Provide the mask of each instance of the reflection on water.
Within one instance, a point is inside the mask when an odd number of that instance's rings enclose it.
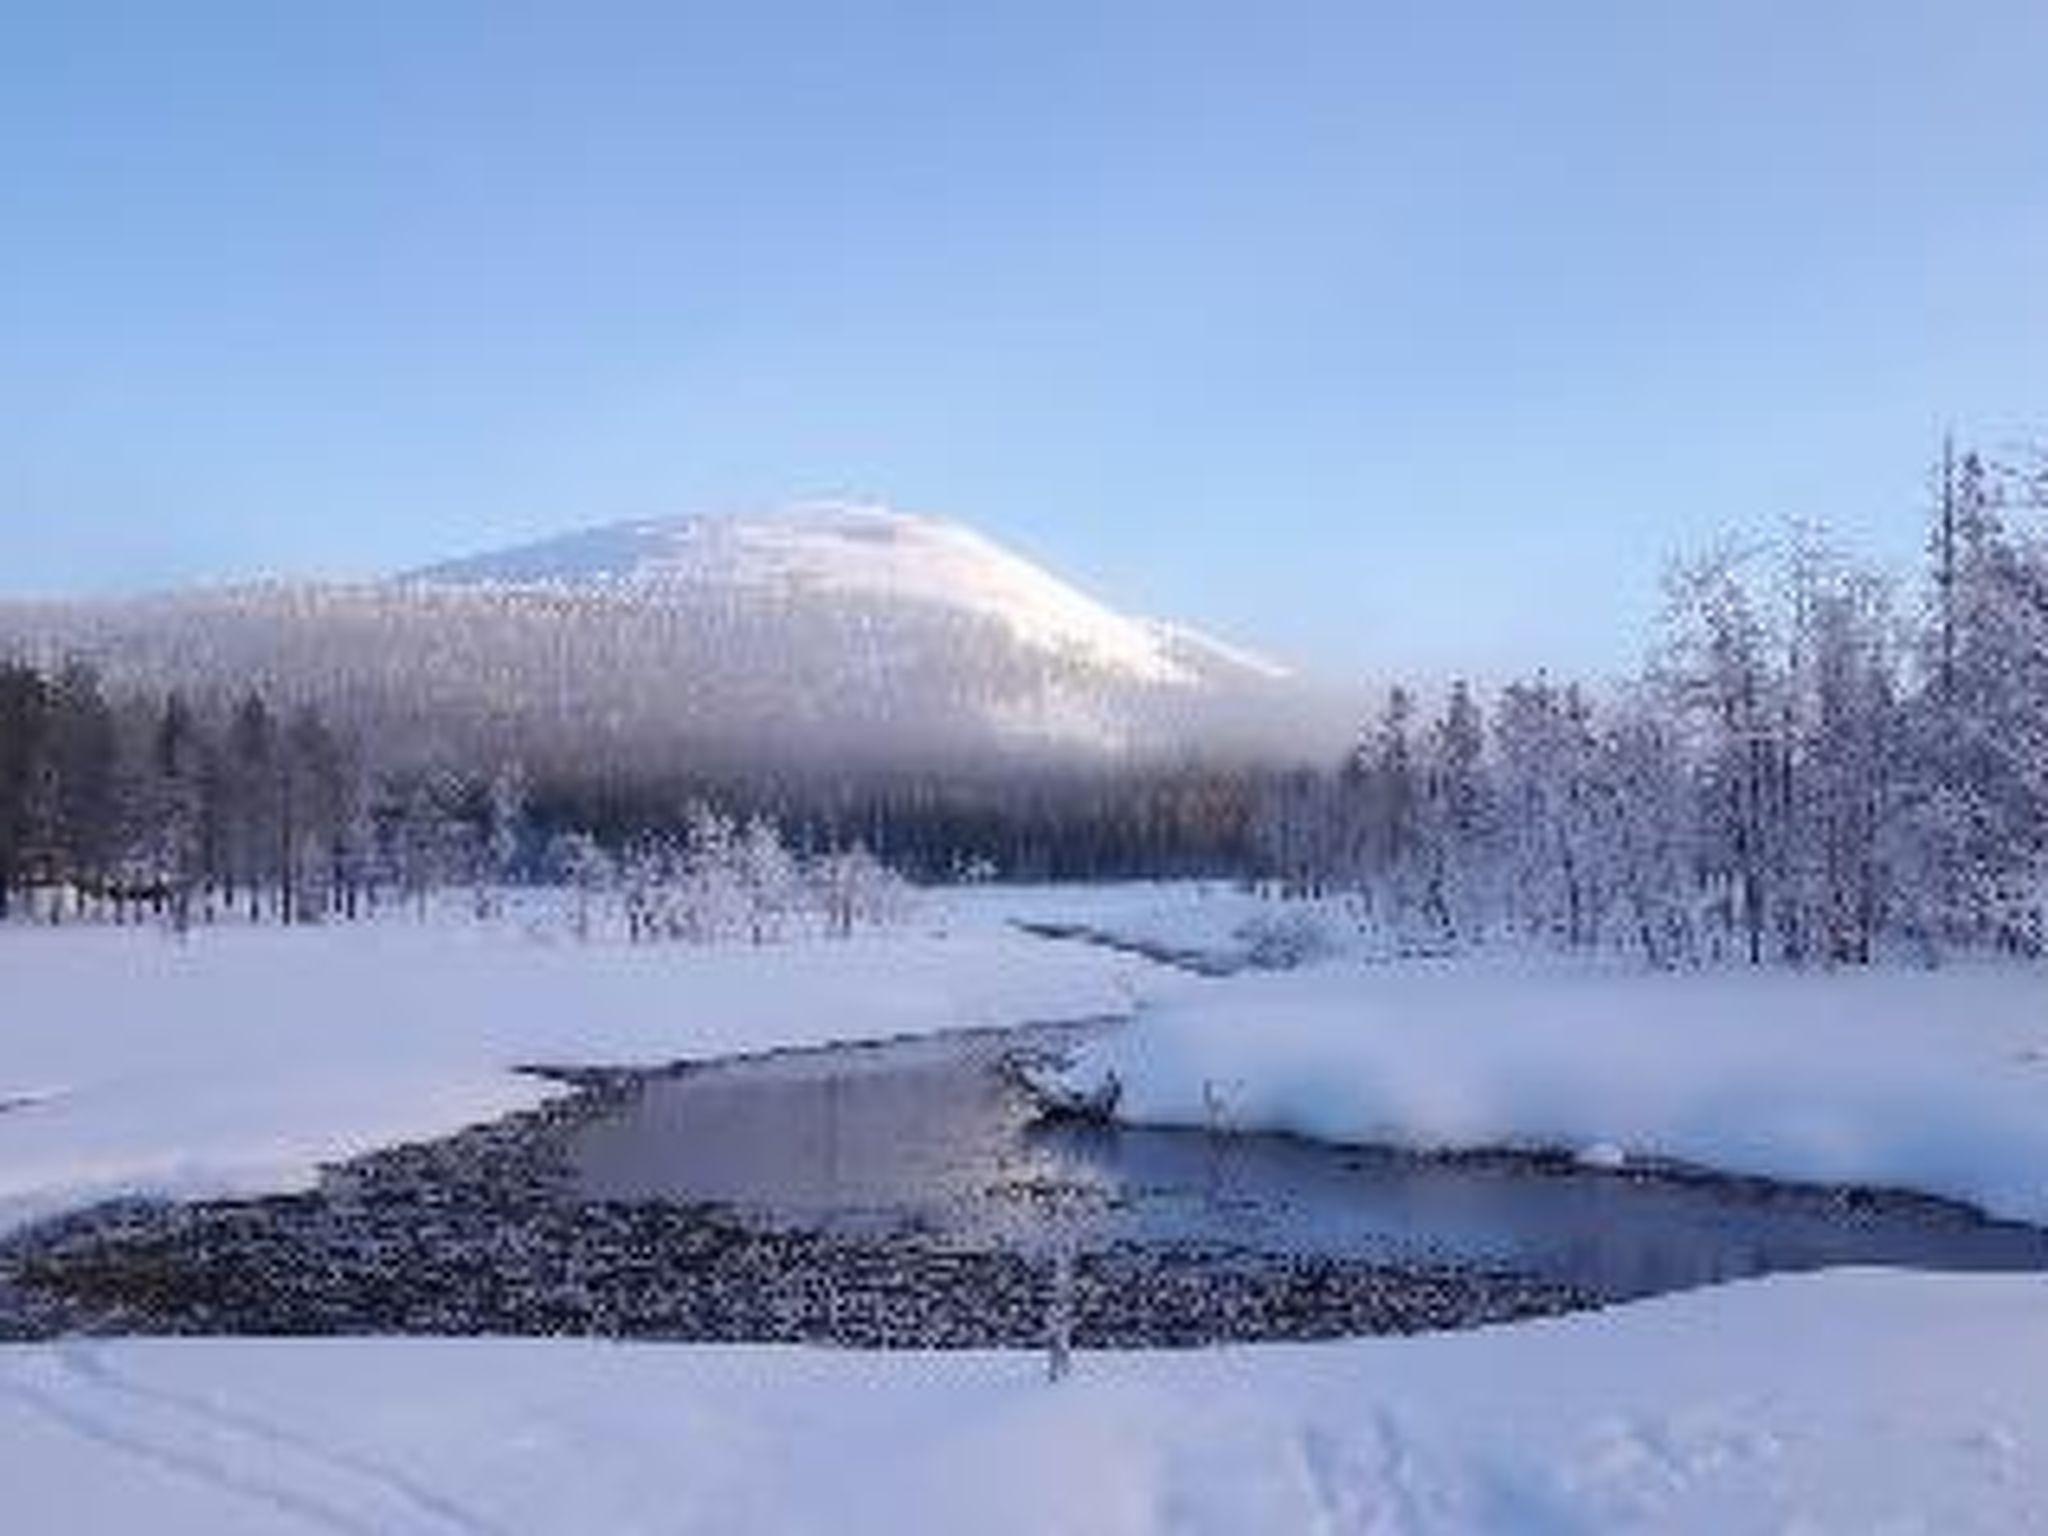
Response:
[[[1444,1161],[1267,1136],[1037,1123],[999,1069],[1007,1051],[1058,1044],[1061,1030],[960,1035],[738,1060],[653,1079],[620,1113],[584,1127],[571,1148],[584,1198],[718,1203],[767,1224],[842,1231],[917,1230],[959,1246],[1195,1242],[1268,1253],[1327,1254],[1409,1265],[1474,1265],[1571,1283],[1610,1297],[1634,1296],[1769,1271],[1854,1263],[1965,1269],[2048,1268],[2048,1231],[1978,1220],[1954,1209],[1912,1201],[1841,1202],[1819,1191],[1784,1189],[1764,1198],[1747,1186],[1569,1171],[1510,1160]]]

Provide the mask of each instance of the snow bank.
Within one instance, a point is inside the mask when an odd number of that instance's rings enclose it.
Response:
[[[1088,1356],[1056,1387],[1029,1354],[911,1354],[531,1340],[164,1340],[0,1348],[0,1454],[9,1527],[29,1531],[513,1533],[651,1530],[740,1532],[1342,1532],[1919,1530],[1952,1533],[2032,1528],[2048,1503],[2048,1292],[2039,1278],[1846,1272],[1762,1280],[1567,1319],[1461,1334],[1146,1355]]]
[[[1346,899],[1277,902],[1226,882],[1131,882],[1083,886],[992,887],[966,896],[985,910],[997,910],[1017,922],[1073,928],[1093,937],[1160,953],[1188,956],[1222,968],[1259,967],[1280,968],[1348,953],[1368,953],[1371,943]]]
[[[1972,1202],[2003,1216],[2048,1222],[2048,970],[2015,966],[1816,974],[1773,971],[1672,974],[1473,960],[1372,965],[1344,964],[1190,984],[1084,1052],[1064,1076],[1084,1092],[1113,1070],[1123,1083],[1122,1113],[1128,1120],[1268,1130],[1429,1150],[1514,1145],[1567,1148],[1613,1163],[1618,1155],[1673,1158],[1737,1173],[1908,1187]]]
[[[518,924],[382,922],[298,930],[225,928],[178,941],[148,930],[0,928],[0,1105],[0,1164],[0,1228],[97,1197],[133,1192],[188,1196],[301,1187],[321,1163],[403,1140],[433,1136],[534,1104],[558,1088],[509,1069],[529,1062],[650,1063],[831,1041],[1124,1012],[1140,962],[1079,946],[1053,946],[968,914],[964,921],[940,908],[914,930],[762,947],[539,943]]]

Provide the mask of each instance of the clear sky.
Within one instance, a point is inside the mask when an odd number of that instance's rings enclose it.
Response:
[[[1127,608],[1166,614],[1330,669],[1609,668],[1634,657],[1667,552],[1810,517],[1877,558],[1907,563],[1919,542],[1924,470],[1945,424],[1991,442],[2048,431],[2048,3],[1631,0],[1396,4],[1102,0],[487,4],[0,0],[0,591],[97,591],[257,573],[372,574],[601,521],[850,494],[967,520]]]

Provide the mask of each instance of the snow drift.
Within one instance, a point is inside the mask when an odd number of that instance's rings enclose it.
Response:
[[[1831,973],[1776,970],[1661,973],[1544,958],[1468,959],[1447,962],[1333,963],[1285,973],[1250,974],[1178,988],[1126,1028],[1088,1044],[1055,1087],[1082,1096],[1114,1073],[1123,1120],[1260,1130],[1432,1151],[1506,1147],[1568,1151],[1606,1167],[1642,1158],[1780,1179],[1904,1188],[1968,1202],[2000,1217],[2048,1222],[2048,972],[2020,963],[1919,970],[1885,967]]]

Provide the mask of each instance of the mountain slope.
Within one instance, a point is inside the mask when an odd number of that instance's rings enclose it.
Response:
[[[1207,669],[1236,669],[1277,678],[1284,670],[1187,630],[1124,617],[964,525],[865,504],[807,503],[779,513],[747,518],[687,518],[612,525],[426,568],[404,579],[428,585],[596,588],[656,601],[687,600],[693,591],[748,592],[768,601],[858,597],[934,606],[999,622],[1023,645],[1076,657],[1150,683],[1192,683]]]
[[[872,507],[823,503],[758,517],[631,522],[438,565],[378,583],[257,583],[109,603],[0,605],[0,644],[49,659],[82,654],[118,683],[227,699],[255,685],[279,700],[311,702],[373,739],[385,755],[513,754],[531,763],[598,763],[621,768],[924,767],[1022,755],[1088,761],[1238,749],[1270,733],[1293,692],[1280,669],[1185,630],[1121,615],[964,526]]]

